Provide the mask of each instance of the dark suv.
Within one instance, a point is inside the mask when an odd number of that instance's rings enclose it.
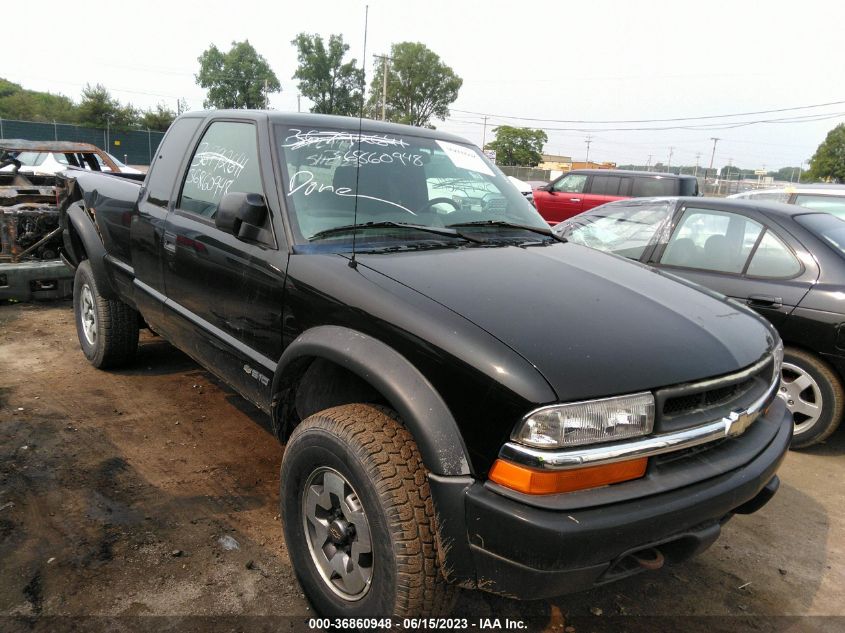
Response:
[[[534,191],[534,202],[539,212],[550,225],[554,225],[575,215],[611,201],[629,198],[664,196],[699,196],[698,180],[693,176],[666,173],[617,170],[585,169],[568,172],[545,186]]]
[[[148,325],[266,411],[285,449],[281,470],[281,500],[287,550],[306,594],[321,615],[345,617],[434,614],[448,609],[454,585],[534,599],[593,586],[694,555],[713,542],[727,518],[759,509],[777,489],[776,471],[790,442],[791,420],[775,395],[782,359],[781,341],[773,328],[746,308],[651,272],[643,266],[555,238],[539,214],[482,153],[463,139],[433,130],[338,117],[238,110],[191,113],[177,118],[165,137],[143,185],[108,175],[69,171],[63,214],[65,257],[75,267],[74,306],[81,349],[92,364],[103,368],[131,361],[140,328]]]

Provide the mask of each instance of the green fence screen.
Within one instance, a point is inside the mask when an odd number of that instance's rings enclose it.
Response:
[[[36,141],[57,140],[89,143],[103,149],[129,165],[149,165],[164,134],[163,132],[144,130],[123,130],[92,128],[69,124],[22,121],[0,119],[0,139],[23,139]]]

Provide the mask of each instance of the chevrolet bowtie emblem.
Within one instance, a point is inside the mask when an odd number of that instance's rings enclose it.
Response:
[[[744,409],[737,409],[730,412],[723,420],[725,427],[725,437],[734,437],[743,434],[747,429],[758,417],[760,412],[750,413]]]

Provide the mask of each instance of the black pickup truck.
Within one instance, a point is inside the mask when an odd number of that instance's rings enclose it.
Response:
[[[690,557],[713,543],[728,518],[760,509],[778,488],[777,469],[789,444],[793,424],[777,391],[783,347],[774,329],[741,305],[642,265],[559,240],[536,211],[480,151],[458,137],[425,129],[338,117],[245,111],[214,111],[182,115],[170,126],[144,183],[78,170],[65,172],[68,195],[62,203],[64,256],[75,268],[74,307],[81,349],[94,366],[108,368],[132,361],[141,327],[150,327],[267,412],[285,451],[281,469],[281,500],[287,549],[302,585],[320,615],[344,617],[436,614],[447,610],[456,585],[521,598],[541,598],[580,590]]]

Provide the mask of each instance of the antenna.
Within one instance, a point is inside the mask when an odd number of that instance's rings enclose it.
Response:
[[[357,267],[356,254],[357,223],[357,215],[359,196],[359,180],[361,164],[360,159],[364,101],[366,64],[366,53],[368,22],[368,5],[365,5],[365,15],[364,36],[362,60],[361,93],[361,100],[359,110],[359,123],[357,145],[357,152],[355,190],[353,224],[352,251],[352,256],[349,262],[349,267],[353,269]]]

